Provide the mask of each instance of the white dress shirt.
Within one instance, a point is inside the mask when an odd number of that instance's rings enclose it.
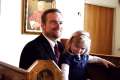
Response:
[[[42,33],[44,36],[48,41],[49,42],[52,49],[55,54],[54,47],[56,43],[57,45],[57,41],[58,40],[54,41],[49,38],[43,33]]]

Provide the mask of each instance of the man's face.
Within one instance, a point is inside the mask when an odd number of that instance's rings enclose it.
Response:
[[[62,19],[62,15],[59,13],[55,12],[53,13],[49,13],[46,17],[46,22],[47,23],[43,24],[43,30],[46,36],[49,37],[49,38],[54,40],[60,37],[62,30],[62,22],[63,24]]]

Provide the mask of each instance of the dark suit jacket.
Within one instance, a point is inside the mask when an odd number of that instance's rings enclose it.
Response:
[[[34,61],[39,60],[46,60],[50,59],[56,61],[55,55],[48,41],[43,35],[42,33],[40,36],[39,36],[35,39],[27,44],[24,48],[21,54],[19,66],[20,68],[27,69],[32,65]],[[62,52],[63,54],[64,49],[62,44],[59,42],[58,41],[58,46],[61,54]]]

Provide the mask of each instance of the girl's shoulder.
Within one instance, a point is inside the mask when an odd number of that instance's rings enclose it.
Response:
[[[72,53],[65,51],[64,52],[62,55],[62,59],[65,60],[71,60],[73,56],[73,55],[70,54]]]
[[[62,63],[70,65],[71,61],[71,54],[70,56],[69,52],[64,52],[61,57],[60,60],[60,64],[64,64]]]

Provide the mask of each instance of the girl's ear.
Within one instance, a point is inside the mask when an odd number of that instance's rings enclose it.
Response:
[[[65,44],[65,48],[68,52],[71,48],[71,41],[72,40],[68,39]]]

